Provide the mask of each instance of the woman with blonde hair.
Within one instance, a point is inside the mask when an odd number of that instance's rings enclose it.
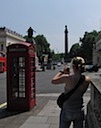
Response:
[[[72,121],[73,123],[73,128],[83,128],[84,113],[83,106],[83,95],[86,91],[88,87],[90,82],[90,78],[87,76],[85,76],[85,78],[83,82],[82,83],[69,98],[70,99],[65,100],[64,104],[63,102],[63,107],[62,107],[60,115],[60,119],[59,128],[69,128]],[[73,74],[72,75],[68,75],[67,73],[67,69],[64,67],[62,71],[58,72],[53,78],[51,82],[54,84],[60,84],[64,83],[65,85],[64,92],[66,93],[70,91],[75,87],[79,80],[81,76],[83,71],[84,71],[84,63],[85,63],[83,58],[79,57],[74,57],[76,58],[73,58],[71,62],[73,71]]]

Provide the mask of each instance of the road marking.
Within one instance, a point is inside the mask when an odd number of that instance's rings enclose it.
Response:
[[[36,96],[47,96],[45,97],[49,96],[56,97],[60,95],[60,93],[47,93],[45,94],[36,94]]]
[[[1,108],[5,107],[7,104],[7,102],[6,102],[2,104],[1,103],[0,108]]]

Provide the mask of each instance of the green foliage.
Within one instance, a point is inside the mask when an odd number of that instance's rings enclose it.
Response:
[[[48,54],[50,58],[51,58],[51,57],[54,53],[54,51],[51,52],[50,45],[47,41],[45,37],[43,36],[45,35],[38,35],[34,38],[33,36],[34,41],[35,39],[36,45],[36,49],[37,55],[39,59],[39,62],[43,61],[42,60],[43,54]],[[24,37],[27,41],[28,37],[28,36],[24,36]]]
[[[50,51],[50,47],[49,49],[50,45],[51,44],[49,44],[44,36],[45,35],[37,35],[35,38],[36,44],[36,48],[37,54],[39,58],[42,56],[43,52],[46,54],[48,54]]]
[[[84,37],[82,38],[80,38],[81,46],[81,51],[82,55],[85,59],[87,62],[92,63],[92,58],[93,46],[95,43],[95,38],[98,36],[99,32],[98,32],[94,30],[95,31],[89,32],[85,32]]]
[[[81,46],[79,45],[81,44],[77,43],[73,45],[72,46],[70,50],[71,57],[78,56],[80,51]]]
[[[62,61],[63,55],[63,53],[59,54],[58,52],[57,54],[53,54],[52,59],[54,61]]]
[[[47,41],[45,37],[43,35],[39,35],[35,37],[36,45],[37,47],[37,51],[40,52],[41,50],[41,53],[44,49],[46,52],[49,51],[51,50],[49,49],[50,45]]]
[[[70,50],[70,57],[79,56],[83,57],[86,61],[87,62],[92,63],[92,58],[93,46],[95,43],[95,39],[98,35],[100,33],[94,30],[91,32],[85,32],[84,37],[82,38],[80,38],[80,43],[77,43],[72,46]]]
[[[80,37],[80,43],[76,43],[73,45],[72,46],[69,53],[68,54],[68,59],[69,59],[75,56],[79,56],[83,57],[86,61],[87,62],[92,62],[92,55],[93,47],[95,43],[95,39],[98,35],[100,33],[94,30],[91,32],[85,32],[83,38]],[[52,51],[50,48],[50,44],[49,44],[44,36],[45,35],[37,35],[34,39],[36,43],[36,49],[39,60],[40,62],[42,58],[41,58],[43,53],[48,54],[50,58],[55,61],[60,60],[63,58],[64,58],[64,54],[63,53],[59,53],[55,54],[53,49]],[[26,39],[29,37],[27,36],[23,37]]]

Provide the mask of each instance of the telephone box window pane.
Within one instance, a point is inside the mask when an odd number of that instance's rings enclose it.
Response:
[[[13,61],[12,64],[13,64],[12,67],[12,82],[13,90],[12,88],[13,97],[16,98],[25,98],[25,57],[14,57],[12,61]]]
[[[25,97],[25,93],[21,92],[19,93],[19,97]]]
[[[35,98],[35,57],[31,57],[30,60],[31,58],[31,97],[32,99]]]
[[[12,58],[14,59],[10,62],[12,62],[12,67],[11,65],[12,71],[11,69],[12,73],[11,76],[12,74],[12,89],[13,97],[17,98],[18,96],[18,58],[16,57],[17,58]]]
[[[13,92],[13,97],[17,97],[16,98],[18,97],[18,92]]]
[[[24,99],[25,95],[25,57],[19,57],[19,97],[23,97]]]

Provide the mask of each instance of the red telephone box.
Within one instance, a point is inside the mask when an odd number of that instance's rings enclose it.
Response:
[[[36,104],[36,97],[35,76],[35,48],[32,44],[24,42],[20,42],[20,43],[13,44],[8,46],[7,49],[7,106],[8,110],[13,110],[24,111],[32,109]]]

